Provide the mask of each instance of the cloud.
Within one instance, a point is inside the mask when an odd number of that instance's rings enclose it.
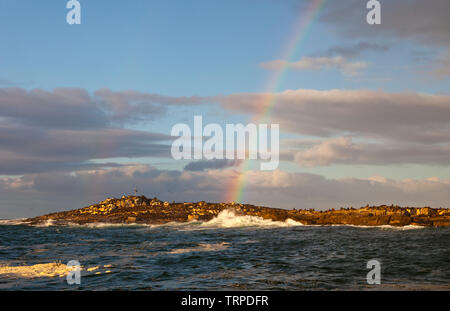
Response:
[[[448,49],[434,60],[432,66],[433,68],[430,73],[434,76],[438,78],[443,78],[449,76],[450,76],[450,49]]]
[[[119,157],[170,157],[170,146],[164,142],[171,138],[167,135],[119,128],[111,128],[92,130],[84,130],[44,129],[0,123],[0,174],[9,174],[14,175],[27,173],[57,170],[71,170],[101,165],[100,163],[95,164],[91,161]]]
[[[324,8],[320,19],[331,26],[330,29],[348,38],[355,39],[360,38],[366,40],[369,38],[376,38],[400,40],[413,40],[425,45],[446,46],[450,46],[450,21],[448,18],[448,12],[450,12],[450,2],[447,0],[435,0],[431,1],[415,0],[385,1],[381,1],[381,25],[369,25],[366,21],[366,16],[368,12],[366,8],[366,1],[354,0],[346,0],[344,1],[328,1]]]
[[[0,218],[10,217],[28,217],[49,212],[79,208],[99,201],[111,196],[117,197],[132,192],[134,188],[149,197],[156,196],[167,201],[201,201],[222,202],[227,194],[225,189],[239,181],[240,174],[233,169],[225,170],[210,170],[197,172],[160,170],[146,165],[130,165],[108,169],[84,170],[73,173],[64,173],[60,172],[32,174],[17,178],[0,178],[0,206],[9,206],[14,208],[0,209]],[[448,194],[450,190],[450,180],[435,178],[415,180],[392,180],[376,176],[366,179],[347,178],[343,179],[328,179],[320,175],[299,173],[276,171],[247,171],[245,178],[246,182],[245,201],[249,203],[282,208],[314,208],[319,209],[338,208],[342,206],[363,206],[367,204],[394,204],[416,206],[448,207]]]
[[[108,89],[102,89],[97,91],[92,95],[84,89],[68,88],[59,88],[49,91],[39,89],[27,90],[20,88],[2,88],[0,92],[0,117],[7,118],[27,125],[48,128],[80,129],[112,127],[142,120],[151,120],[166,114],[168,106],[183,105],[196,105],[204,102],[207,98],[193,97],[173,97],[147,93],[141,93],[134,91],[114,92]]]
[[[185,106],[196,105],[205,103],[207,99],[205,97],[195,96],[185,97],[187,96],[176,97],[166,96],[158,94],[138,92],[133,90],[118,92],[112,91],[109,89],[101,89],[94,92],[95,97],[110,113],[111,118],[115,121],[134,121],[145,120],[152,116],[157,116],[163,114],[167,111],[167,107],[184,105]]]
[[[280,124],[280,131],[316,137],[308,146],[303,145],[293,153],[290,146],[283,146],[282,159],[292,161],[295,152],[298,164],[305,166],[328,165],[334,163],[364,163],[371,164],[414,163],[448,165],[446,144],[450,143],[450,96],[415,93],[391,93],[380,91],[356,90],[331,90],[327,91],[307,90],[293,90],[270,94],[246,93],[206,97],[169,97],[132,91],[114,92],[105,89],[96,92],[93,96],[81,89],[57,89],[51,92],[40,90],[27,91],[22,89],[0,89],[0,174],[16,175],[59,170],[67,171],[118,165],[110,162],[112,158],[169,157],[171,137],[165,134],[128,129],[126,123],[136,119],[140,114],[144,118],[160,118],[166,115],[165,109],[151,107],[175,107],[197,105],[207,103],[220,103],[227,111],[239,114],[257,114],[261,109],[261,103],[267,103],[269,98],[276,103],[271,115],[271,122]],[[207,170],[230,167],[231,163],[217,161],[187,164],[185,170]],[[349,143],[345,140],[317,142],[317,138],[331,139],[336,137],[352,137],[356,139],[370,139],[374,144]]]
[[[213,160],[204,160],[194,161],[187,164],[184,168],[185,171],[203,171],[211,169],[223,169],[225,168],[237,166],[241,164],[243,160],[235,160],[219,159],[215,159]]]
[[[435,0],[431,1],[413,0],[381,1],[381,25],[369,25],[366,21],[366,16],[368,12],[365,1],[355,0],[345,0],[343,1],[328,1],[321,12],[320,21],[329,26],[329,30],[345,39],[356,40],[362,40],[368,43],[359,43],[353,46],[356,52],[344,47],[339,47],[332,48],[325,53],[326,56],[337,54],[351,58],[363,51],[375,50],[383,51],[383,45],[377,47],[376,41],[385,41],[410,44],[415,43],[431,51],[449,50],[450,44],[450,21],[447,16],[450,11],[450,2],[446,0]],[[449,76],[448,58],[438,56],[432,59],[427,54],[427,59],[433,70],[425,70],[424,73],[435,78],[441,79]]]
[[[324,55],[330,57],[338,55],[348,59],[357,57],[366,52],[386,52],[391,48],[386,44],[381,44],[361,41],[351,45],[337,45],[329,48],[325,51],[321,53]]]
[[[58,170],[73,170],[90,167],[114,166],[116,164],[93,162],[97,160],[120,157],[170,157],[170,146],[167,141],[173,139],[168,135],[124,128],[126,124],[139,118],[150,119],[163,116],[166,110],[165,105],[191,104],[197,102],[197,98],[169,97],[151,94],[143,94],[131,91],[115,93],[108,90],[100,90],[93,96],[84,89],[61,88],[50,91],[36,89],[29,91],[19,88],[0,89],[0,173],[13,175]]]
[[[336,56],[334,57],[303,57],[298,61],[294,62],[290,62],[283,60],[277,60],[266,62],[261,63],[260,66],[265,69],[272,70],[283,70],[284,68],[288,68],[300,71],[308,70],[311,71],[318,71],[323,70],[336,69],[340,71],[343,75],[348,76],[355,76],[360,74],[362,70],[366,68],[367,64],[364,62],[350,62],[345,58],[341,56]]]
[[[17,83],[14,82],[8,79],[2,78],[0,76],[0,86],[7,87],[13,86],[17,84]]]
[[[371,143],[354,143],[351,138],[345,137],[340,137],[322,141],[301,151],[294,153],[294,161],[301,166],[306,167],[325,166],[333,164],[342,164],[355,165],[359,164],[374,165],[413,164],[442,165],[446,166],[450,165],[450,147],[445,145],[431,146],[408,144],[393,144]]]
[[[360,152],[361,150],[347,138],[338,138],[325,141],[311,148],[304,151],[298,152],[295,155],[295,161],[301,166],[310,167],[324,165],[330,165],[331,163],[335,163],[351,161],[355,156],[355,154]]]
[[[95,104],[92,100],[87,91],[80,89],[56,89],[52,92],[36,89],[29,91],[19,88],[8,88],[4,89],[0,89],[0,117],[12,120],[16,123],[39,127],[52,128],[80,129],[105,127],[109,125],[109,121],[107,116],[100,106]]]
[[[261,109],[261,105],[270,101],[275,103],[271,116],[271,123],[280,123],[280,131],[320,137],[349,136],[393,142],[431,144],[450,143],[450,95],[436,95],[410,92],[392,93],[382,91],[360,90],[287,90],[280,93],[243,93],[224,96],[217,96],[216,100],[226,109],[240,113],[257,114]]]

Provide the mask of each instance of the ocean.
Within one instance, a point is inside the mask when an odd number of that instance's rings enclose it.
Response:
[[[277,222],[250,216],[238,216],[224,210],[218,217],[207,222],[171,223],[163,225],[117,225],[99,224],[56,226],[49,223],[39,226],[24,225],[20,221],[0,220],[0,290],[386,290],[450,290],[450,228],[427,228],[410,226],[406,227],[306,226],[293,221]],[[80,284],[68,285],[64,265],[75,259],[82,266]],[[367,262],[376,259],[381,267],[380,284],[367,284]]]

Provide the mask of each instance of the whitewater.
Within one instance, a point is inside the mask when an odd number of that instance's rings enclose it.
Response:
[[[254,290],[270,290],[399,289],[450,289],[450,271],[449,254],[450,228],[398,227],[382,226],[378,227],[340,226],[308,226],[289,219],[283,222],[264,219],[260,217],[236,215],[233,211],[225,210],[210,221],[196,221],[155,225],[101,223],[81,225],[71,224],[63,226],[50,222],[36,226],[24,224],[22,219],[0,221],[0,290],[110,290],[114,289],[135,290],[221,290],[231,289]],[[382,283],[377,289],[366,283],[367,262],[373,259],[380,261],[382,269]],[[66,263],[76,259],[81,265],[81,285],[68,285],[66,278],[69,268]]]

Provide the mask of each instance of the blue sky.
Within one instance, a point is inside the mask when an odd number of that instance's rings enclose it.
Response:
[[[86,170],[93,168],[98,179],[105,174],[157,170],[161,176],[172,176],[174,184],[188,190],[179,194],[179,200],[211,198],[220,201],[220,190],[206,192],[185,188],[176,174],[191,174],[189,178],[209,179],[212,175],[231,174],[236,166],[218,167],[216,171],[189,172],[183,169],[189,161],[174,161],[159,149],[170,140],[155,139],[152,135],[170,135],[170,128],[177,122],[191,123],[194,115],[203,115],[205,123],[244,123],[252,117],[251,98],[265,92],[278,94],[272,121],[280,124],[285,157],[279,168],[287,180],[323,178],[338,187],[349,178],[366,185],[375,183],[386,192],[404,191],[403,195],[391,199],[406,204],[411,180],[417,183],[431,183],[442,192],[449,185],[450,173],[448,157],[449,143],[450,28],[445,13],[449,2],[437,0],[425,7],[419,0],[382,3],[382,24],[369,27],[365,22],[365,2],[355,0],[327,1],[289,59],[280,59],[308,5],[318,0],[245,0],[95,1],[81,0],[82,25],[67,25],[65,0],[34,1],[16,0],[0,0],[0,109],[0,142],[2,146],[0,172],[0,189],[10,193],[7,203],[0,202],[6,218],[27,214],[26,207],[16,213],[5,207],[11,205],[23,206],[24,191],[31,191],[30,199],[39,197],[43,206],[57,206],[40,198],[48,192],[34,186],[40,178],[63,179],[70,186],[74,176],[81,176],[84,190],[92,181]],[[267,89],[268,82],[278,72],[263,65],[279,60],[287,62],[290,67],[275,88]],[[105,188],[74,204],[100,199],[107,194],[116,195],[119,190],[108,192]],[[256,182],[249,186],[248,202],[261,202],[257,192],[261,190]],[[141,187],[162,196],[170,196],[164,189],[142,182]],[[304,201],[308,206],[331,207],[333,202],[321,199]],[[292,208],[298,199],[290,193],[281,207]],[[358,204],[358,199],[341,199],[340,204]],[[67,118],[72,124],[62,127],[56,118]],[[435,204],[448,202],[449,197],[441,194]],[[345,69],[362,63],[362,68],[350,73]],[[90,123],[89,119],[107,122],[102,127]],[[269,191],[282,193],[280,185],[274,185]],[[415,12],[422,12],[422,19],[411,19]],[[324,109],[336,109],[336,118]],[[425,194],[417,202],[428,202]],[[96,145],[108,146],[97,150]],[[329,193],[338,193],[335,187]]]
[[[295,24],[304,9],[292,6],[282,1],[133,1],[132,6],[121,2],[82,1],[82,25],[67,25],[65,18],[66,10],[64,1],[3,1],[1,3],[1,26],[0,33],[3,39],[0,55],[0,66],[3,77],[27,88],[51,89],[62,86],[81,87],[92,91],[105,87],[117,90],[126,90],[130,89],[176,96],[187,95],[209,95],[263,91],[271,73],[259,68],[258,63],[278,58],[291,35]],[[411,54],[414,49],[428,49],[405,43],[395,44],[386,53],[367,53],[363,58],[370,64],[366,76],[360,79],[344,79],[336,72],[305,73],[289,72],[279,89],[313,88],[318,89],[342,88],[349,89],[362,88],[401,91],[411,89],[427,92],[445,91],[449,81],[433,81],[425,83],[411,74],[409,66],[414,65]],[[315,22],[293,58],[320,53],[330,47],[351,41],[334,35],[330,26]],[[393,72],[392,68],[406,68]]]

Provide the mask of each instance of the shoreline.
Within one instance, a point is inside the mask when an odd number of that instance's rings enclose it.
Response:
[[[186,223],[190,221],[209,221],[216,217],[222,212],[226,210],[232,211],[236,216],[253,216],[268,220],[285,222],[289,219],[304,225],[346,225],[375,227],[384,226],[403,227],[411,225],[425,227],[450,227],[450,209],[423,207],[375,206],[367,206],[356,209],[352,208],[342,208],[338,210],[333,209],[325,211],[306,210],[298,209],[289,210],[245,204],[227,203],[188,202],[176,203],[163,202],[155,198],[150,199],[144,196],[123,196],[119,198],[109,198],[101,202],[79,209],[61,212],[52,213],[36,217],[24,219],[22,222],[37,225],[51,221],[57,224],[66,224],[71,223],[80,225],[96,223],[117,224],[138,224],[159,225],[173,222],[180,223]]]

